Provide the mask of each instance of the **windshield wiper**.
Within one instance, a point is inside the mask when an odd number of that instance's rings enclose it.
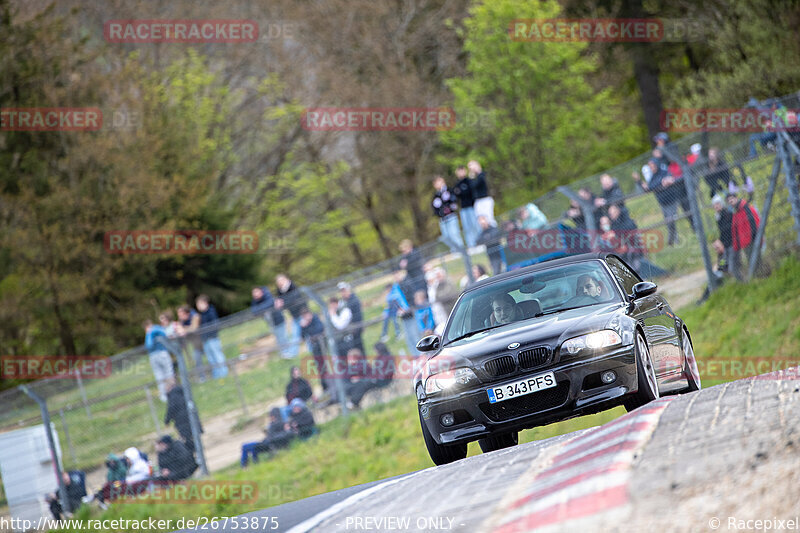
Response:
[[[561,312],[585,307],[590,306],[596,304],[588,304],[584,305],[563,308],[555,309],[545,312],[541,312],[534,315],[534,318],[542,316]],[[596,302],[599,303],[601,302]]]
[[[496,324],[496,325],[472,331],[448,341],[445,345],[448,345],[452,343],[477,334],[483,332],[502,326],[507,324]]]

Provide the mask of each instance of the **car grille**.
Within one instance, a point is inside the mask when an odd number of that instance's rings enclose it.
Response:
[[[521,351],[518,356],[520,367],[526,369],[532,368],[543,365],[547,362],[549,355],[549,348],[545,347],[538,347]]]
[[[566,402],[569,391],[569,381],[562,381],[555,387],[550,388],[516,398],[492,404],[488,402],[482,403],[478,406],[491,421],[499,422],[529,414],[532,414],[560,406]]]
[[[490,360],[485,363],[484,368],[487,374],[492,377],[497,377],[512,373],[516,368],[515,362],[513,356],[504,356]]]

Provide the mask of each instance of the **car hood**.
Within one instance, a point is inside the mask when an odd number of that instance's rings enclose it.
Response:
[[[445,346],[430,359],[446,359],[452,364],[463,363],[465,358],[473,363],[487,356],[509,351],[508,345],[519,342],[522,347],[539,342],[547,343],[554,347],[569,338],[602,328],[626,305],[616,302],[599,304],[537,317],[486,331]]]

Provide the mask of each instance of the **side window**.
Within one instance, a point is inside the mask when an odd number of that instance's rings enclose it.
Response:
[[[632,294],[634,285],[640,281],[641,281],[635,273],[634,273],[617,258],[610,255],[607,259],[607,263],[613,273],[619,282],[623,289],[628,295]]]

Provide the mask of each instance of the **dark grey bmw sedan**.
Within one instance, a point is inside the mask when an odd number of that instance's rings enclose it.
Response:
[[[477,440],[484,452],[518,444],[518,431],[623,405],[630,411],[666,394],[697,390],[701,385],[688,329],[651,282],[645,281],[619,257],[610,253],[575,255],[494,276],[467,289],[455,304],[441,338],[435,335],[422,338],[416,348],[430,354],[414,381],[424,442],[434,463],[444,464],[466,457],[468,443]]]

